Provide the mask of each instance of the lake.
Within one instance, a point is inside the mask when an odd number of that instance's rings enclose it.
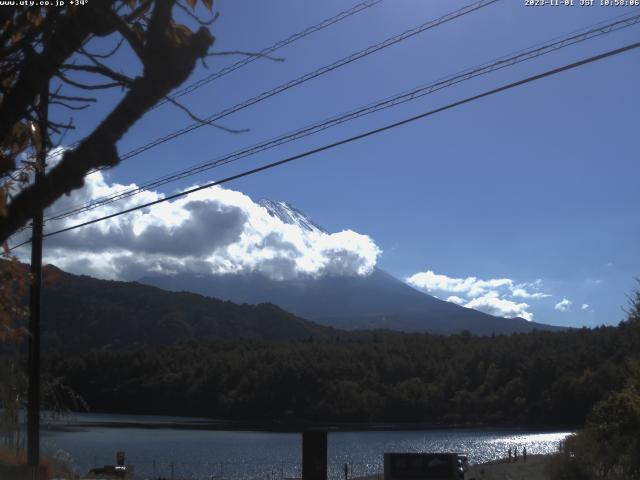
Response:
[[[206,430],[171,427],[172,422],[189,422],[198,423],[204,419],[118,415],[77,414],[63,423],[71,425],[63,430],[44,430],[42,434],[42,447],[44,451],[70,461],[80,473],[86,473],[90,468],[115,463],[115,451],[126,451],[126,463],[134,465],[137,479],[164,477],[171,478],[172,470],[175,479],[250,478],[269,480],[301,476],[301,434]],[[557,450],[559,444],[571,431],[546,432],[476,429],[448,429],[450,430],[338,432],[328,434],[328,457],[329,479],[344,479],[343,466],[346,462],[354,477],[373,474],[383,471],[382,460],[384,452],[465,452],[469,457],[470,463],[479,463],[505,457],[509,447],[517,447],[520,453],[525,445],[529,454],[551,453]],[[127,422],[128,427],[92,426],[86,423]],[[146,428],[151,424],[162,428]]]

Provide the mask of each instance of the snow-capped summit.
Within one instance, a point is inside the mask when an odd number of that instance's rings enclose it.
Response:
[[[286,224],[296,225],[305,230],[313,232],[321,232],[326,233],[326,230],[325,230],[300,211],[291,205],[285,202],[279,202],[268,199],[261,199],[257,203],[266,209],[271,216],[279,219]]]
[[[140,281],[166,290],[191,292],[239,303],[259,304],[272,303],[298,316],[324,325],[347,329],[384,329],[411,332],[428,332],[436,334],[455,334],[465,330],[479,335],[504,334],[561,328],[527,321],[520,318],[508,319],[498,317],[436,298],[417,290],[375,266],[368,275],[342,274],[342,269],[327,270],[326,274],[311,275],[300,272],[280,278],[272,278],[268,273],[257,270],[239,273],[213,274],[180,273],[173,275],[158,275],[143,277]],[[262,199],[258,203],[273,218],[298,227],[311,237],[329,233],[300,211],[288,203]],[[335,253],[344,257],[339,266],[349,261],[350,256],[339,249]],[[286,259],[282,263],[284,269],[287,265]],[[279,260],[276,256],[275,269]]]

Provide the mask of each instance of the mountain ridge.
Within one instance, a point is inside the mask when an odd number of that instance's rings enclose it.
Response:
[[[266,209],[269,214],[273,217],[280,219],[283,223],[296,225],[305,230],[326,233],[327,231],[302,212],[292,205],[286,202],[276,201],[264,198],[256,203]]]
[[[374,269],[371,275],[363,277],[301,277],[291,280],[272,280],[260,274],[244,275],[200,276],[184,274],[140,278],[140,282],[171,291],[189,291],[238,303],[260,304],[269,301],[294,314],[319,324],[345,330],[361,330],[384,329],[409,332],[443,334],[456,334],[465,330],[480,335],[523,333],[538,330],[562,330],[566,328],[526,321],[520,318],[506,319],[444,301],[418,291],[380,269]]]
[[[193,341],[198,342],[248,340],[279,341],[320,339],[338,336],[341,332],[329,327],[321,326],[296,316],[273,304],[265,303],[257,305],[237,304],[188,292],[169,292],[159,288],[139,283],[97,279],[92,277],[68,273],[48,264],[43,270],[46,283],[42,296],[42,347],[48,350],[81,351],[109,346],[117,349],[140,344],[155,346]]]
[[[326,326],[349,330],[364,329],[388,329],[400,331],[445,334],[455,334],[463,330],[482,335],[517,333],[539,330],[560,330],[565,328],[533,322],[520,318],[506,319],[444,301],[420,291],[376,267],[368,276],[329,276],[317,277],[301,275],[293,279],[274,280],[260,273],[217,275],[204,276],[185,273],[165,276],[147,276],[138,280],[143,283],[172,291],[190,291],[239,303],[257,304],[271,302],[299,316]],[[329,233],[301,211],[289,203],[263,199],[258,202],[272,217],[310,232]]]

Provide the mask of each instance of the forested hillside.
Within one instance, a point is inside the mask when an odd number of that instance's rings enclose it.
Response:
[[[415,289],[384,271],[376,268],[369,276],[347,276],[301,277],[289,280],[273,280],[263,275],[196,275],[190,274],[149,276],[142,278],[140,282],[172,291],[188,291],[240,303],[258,304],[264,302],[271,302],[296,315],[320,324],[346,330],[379,329],[420,333],[445,334],[456,334],[466,330],[478,335],[521,333],[537,330],[563,330],[564,328],[530,321],[520,318],[502,318],[442,300]]]
[[[155,348],[145,347],[118,351],[105,349],[71,356],[60,355],[49,359],[50,371],[82,395],[94,411],[190,415],[235,419],[295,419],[345,421],[421,421],[441,425],[456,424],[573,426],[581,425],[592,406],[611,392],[622,387],[628,374],[628,357],[640,344],[640,328],[622,323],[621,326],[558,332],[537,332],[507,336],[479,337],[464,334],[447,337],[418,334],[375,334],[369,340],[338,339],[282,343],[246,342],[200,344],[194,343]]]
[[[251,339],[274,340],[302,340],[310,337],[325,338],[335,335],[336,330],[318,325],[295,316],[272,304],[242,305],[190,293],[176,293],[137,283],[99,280],[94,278],[69,274],[48,265],[44,277],[50,279],[43,293],[43,347],[47,350],[82,351],[108,346],[120,348],[132,345],[162,345],[193,340],[202,341]]]

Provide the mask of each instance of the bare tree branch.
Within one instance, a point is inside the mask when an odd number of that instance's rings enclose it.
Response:
[[[125,22],[130,22],[138,18],[145,12],[150,8],[151,2],[150,0],[146,0],[142,2],[141,3],[135,10],[125,17]]]
[[[183,5],[179,2],[175,4],[186,14],[200,25],[203,26],[210,26],[217,20],[219,15],[217,11],[212,17],[212,18],[208,20],[204,20],[199,17],[192,12],[187,6]]]
[[[209,125],[215,128],[217,128],[230,133],[245,133],[251,130],[249,129],[234,129],[216,124],[212,121],[208,121],[197,116],[190,111],[190,109],[169,96],[165,96],[165,99],[186,113],[191,119],[204,125]]]
[[[67,134],[70,130],[64,130],[60,136],[57,143],[52,145],[52,148],[57,148],[61,146]]]
[[[129,87],[134,80],[123,74],[118,73],[103,65],[86,65],[64,64],[61,68],[65,70],[80,71],[101,75],[109,78],[125,86]]]
[[[97,90],[127,86],[120,82],[113,82],[101,84],[94,84],[90,85],[72,80],[66,76],[60,71],[55,73],[55,76],[59,78],[64,82],[77,88],[85,90]]]
[[[219,56],[240,55],[254,57],[264,58],[270,60],[278,62],[284,62],[286,58],[280,57],[276,57],[261,53],[257,52],[235,51],[224,51],[220,52],[211,52],[207,54],[207,57],[214,56]]]
[[[50,100],[48,105],[59,105],[65,108],[76,111],[83,110],[91,106],[92,105],[88,104],[74,106],[62,101]]]
[[[82,97],[70,96],[60,95],[56,93],[50,95],[50,98],[58,100],[76,101],[79,102],[96,102],[97,100],[96,98],[92,97]]]
[[[127,42],[132,49],[141,60],[144,53],[144,45],[133,30],[129,26],[126,21],[116,14],[114,12],[112,15],[113,19],[116,29],[122,36]]]
[[[111,10],[110,2],[99,1],[89,3],[82,8],[76,9],[72,15],[62,15],[56,18],[56,28],[51,33],[41,53],[32,53],[25,60],[19,75],[9,91],[3,96],[3,100],[0,104],[0,132],[6,132],[19,121],[24,112],[42,90],[43,86],[56,72],[68,57],[80,47],[90,34],[103,35],[113,32],[100,19],[106,17]]]
[[[104,69],[113,70],[105,64],[99,61],[97,56],[96,58],[93,54],[92,54],[88,52],[82,46],[79,51],[80,54],[88,58],[93,64]],[[124,41],[124,38],[120,40]]]
[[[114,109],[90,135],[80,142],[77,148],[65,152],[60,162],[47,173],[43,182],[26,187],[15,196],[7,207],[7,215],[0,217],[0,244],[31,218],[37,210],[48,207],[61,196],[81,187],[87,173],[98,168],[109,167],[120,162],[115,144],[140,118],[149,109],[187,79],[195,67],[197,60],[205,56],[214,39],[206,28],[202,28],[178,44],[171,35],[171,12],[174,1],[163,0],[155,3],[148,29],[142,59],[144,66],[143,75],[133,80],[131,87]],[[78,39],[75,49],[79,47],[84,36]],[[7,119],[0,115],[0,124]],[[0,111],[4,106],[4,101],[0,106]],[[61,60],[57,65],[63,65]]]
[[[9,22],[0,36],[0,51],[2,56],[6,57],[22,49],[25,45],[29,45],[33,47],[35,37],[40,33],[37,29],[31,28],[27,28],[29,23],[29,15],[33,14],[38,8],[30,7],[23,10],[21,14],[12,22]],[[23,38],[8,45],[9,39],[14,38],[19,31]],[[8,13],[11,9],[6,9]],[[2,26],[6,26],[3,21]],[[22,33],[26,31],[26,35]]]
[[[56,123],[58,122],[49,121],[47,126],[51,126],[56,127],[62,129],[75,129],[75,125],[70,121],[69,123],[64,124]]]
[[[125,38],[120,38],[112,50],[111,50],[106,53],[101,54],[89,52],[83,47],[79,50],[92,58],[99,58],[104,59],[112,57],[121,47],[124,42]]]

